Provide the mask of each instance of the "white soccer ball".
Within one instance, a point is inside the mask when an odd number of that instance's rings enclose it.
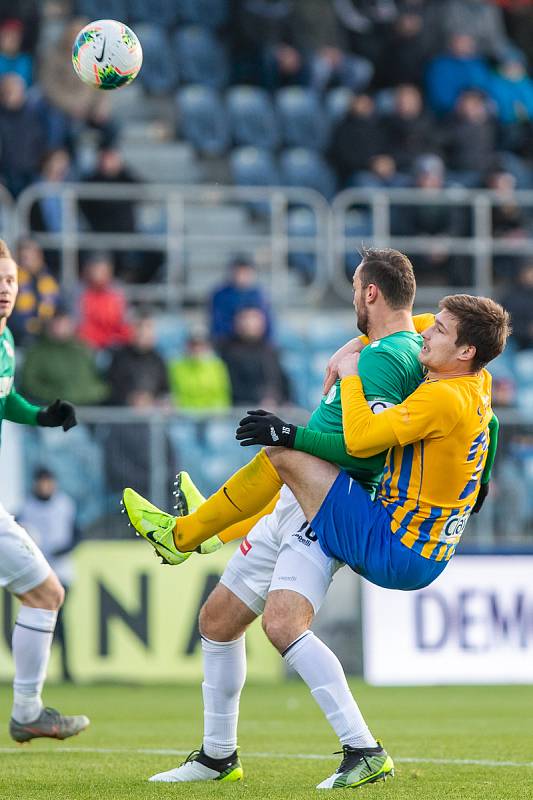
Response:
[[[115,89],[130,83],[138,74],[142,64],[143,53],[140,43],[134,32],[123,23],[108,19],[91,22],[79,32],[73,44],[72,61],[75,71],[82,81],[103,90]]]

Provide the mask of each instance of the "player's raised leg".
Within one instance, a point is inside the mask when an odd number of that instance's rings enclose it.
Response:
[[[280,490],[282,483],[264,451],[260,451],[249,463],[228,479],[222,487],[203,503],[197,504],[198,491],[186,473],[187,481],[182,481],[181,490],[184,500],[179,517],[162,511],[131,489],[124,489],[123,503],[131,523],[139,534],[149,541],[166,563],[177,565],[183,562],[190,552],[226,529],[259,513],[270,503]]]
[[[201,748],[191,753],[184,763],[176,768],[151,776],[150,782],[186,782],[209,781],[233,782],[242,779],[243,771],[237,751],[237,731],[240,695],[245,681],[246,671],[246,659],[244,637],[246,628],[256,618],[256,614],[225,586],[219,584],[213,591],[200,613],[199,624],[202,637],[202,647],[204,670],[202,689],[204,705],[204,734]]]

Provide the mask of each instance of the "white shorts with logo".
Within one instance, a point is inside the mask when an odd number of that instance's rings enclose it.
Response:
[[[51,571],[50,566],[44,556],[30,536],[0,504],[0,586],[15,594],[21,594],[35,588],[45,580]]]
[[[325,555],[302,510],[295,497],[288,487],[283,486],[278,502],[272,512],[258,521],[229,561],[220,581],[257,615],[262,614],[269,591],[284,589],[295,591],[308,599],[316,613],[321,606],[334,575],[342,563]]]

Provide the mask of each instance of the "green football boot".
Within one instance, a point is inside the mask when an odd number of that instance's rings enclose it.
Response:
[[[123,493],[122,505],[138,535],[146,539],[154,548],[165,564],[174,565],[180,565],[189,558],[192,552],[180,552],[175,545],[173,533],[177,516],[182,516],[193,512],[204,502],[204,498],[194,485],[187,472],[180,472],[175,482],[176,516],[164,512],[130,488],[126,488]],[[216,535],[198,547],[196,552],[205,553],[213,552],[223,545]]]
[[[176,565],[181,564],[191,556],[190,552],[180,552],[175,546],[173,534],[175,523],[175,516],[162,511],[131,488],[125,488],[123,493],[122,504],[135,531],[150,543],[165,564]]]
[[[378,741],[378,746],[369,748],[355,748],[345,745],[342,750],[343,758],[340,765],[335,773],[317,785],[316,789],[331,789],[354,788],[380,780],[384,780],[388,777],[394,775],[394,762]]]
[[[184,516],[194,512],[205,502],[205,498],[193,482],[188,472],[182,471],[176,475],[173,492],[176,502],[174,508],[178,516]],[[223,543],[216,534],[199,545],[195,552],[202,554],[210,554],[216,551],[222,547]]]

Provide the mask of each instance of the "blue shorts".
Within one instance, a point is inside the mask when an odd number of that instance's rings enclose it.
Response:
[[[345,471],[341,471],[313,520],[311,526],[325,554],[340,560],[374,584],[390,589],[413,590],[427,586],[442,572],[448,562],[427,560],[401,543],[400,538],[391,532],[391,519],[381,502],[372,499],[357,481],[351,478]]]

